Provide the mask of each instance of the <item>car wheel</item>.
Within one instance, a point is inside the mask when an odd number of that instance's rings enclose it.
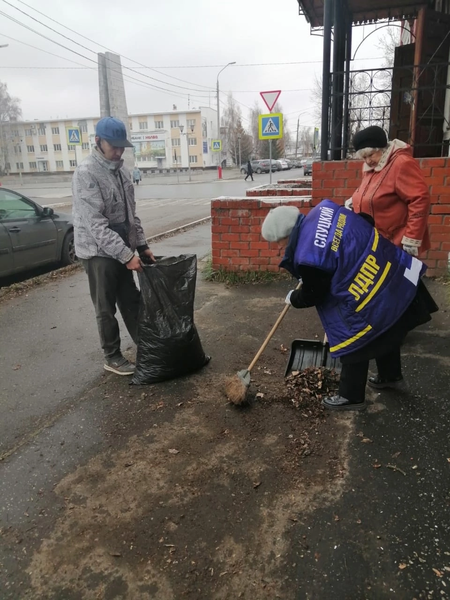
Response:
[[[242,168],[241,171],[240,169],[241,174],[245,174],[246,172],[246,170]]]
[[[261,168],[257,168],[256,171],[256,173],[261,174],[262,172]]]
[[[71,265],[78,261],[78,259],[75,253],[74,236],[73,231],[67,233],[64,239],[63,244],[61,258],[61,262],[63,266]]]

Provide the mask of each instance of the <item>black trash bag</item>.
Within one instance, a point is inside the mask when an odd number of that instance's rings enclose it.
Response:
[[[197,265],[196,255],[189,254],[176,257],[158,258],[154,264],[144,267],[143,272],[138,274],[141,291],[136,369],[132,379],[132,384],[149,384],[186,375],[203,367],[209,360],[203,350],[194,322],[194,306]]]

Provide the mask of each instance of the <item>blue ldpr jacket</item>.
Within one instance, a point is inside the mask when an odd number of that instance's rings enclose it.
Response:
[[[305,217],[301,214],[291,234],[285,256],[280,264],[297,278],[301,276],[301,266],[315,267],[331,275],[331,288],[325,299],[316,307],[329,340],[330,350],[336,357],[351,353],[363,347],[393,326],[406,310],[416,295],[419,280],[426,270],[426,265],[383,238],[373,226],[358,215],[328,200],[324,200]]]

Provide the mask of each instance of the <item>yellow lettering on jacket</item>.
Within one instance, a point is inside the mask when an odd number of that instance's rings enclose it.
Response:
[[[347,218],[346,214],[341,213],[338,218],[338,220],[333,238],[331,247],[332,251],[337,252],[340,244]]]
[[[355,301],[359,301],[361,297],[368,293],[375,282],[375,278],[380,268],[376,261],[375,256],[369,255],[365,260],[359,271],[347,290],[355,297]]]

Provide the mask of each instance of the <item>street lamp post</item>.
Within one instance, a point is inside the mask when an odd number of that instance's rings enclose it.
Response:
[[[226,69],[228,66],[236,64],[236,61],[233,61],[224,66],[219,72],[217,76],[216,88],[217,104],[217,134],[218,138],[216,139],[222,140],[220,132],[220,107],[219,84],[219,77],[222,71]],[[221,161],[221,157],[222,151],[218,151],[218,171]]]
[[[241,134],[239,133],[237,137],[238,137],[239,156],[239,170],[241,167],[242,162],[241,157]]]

